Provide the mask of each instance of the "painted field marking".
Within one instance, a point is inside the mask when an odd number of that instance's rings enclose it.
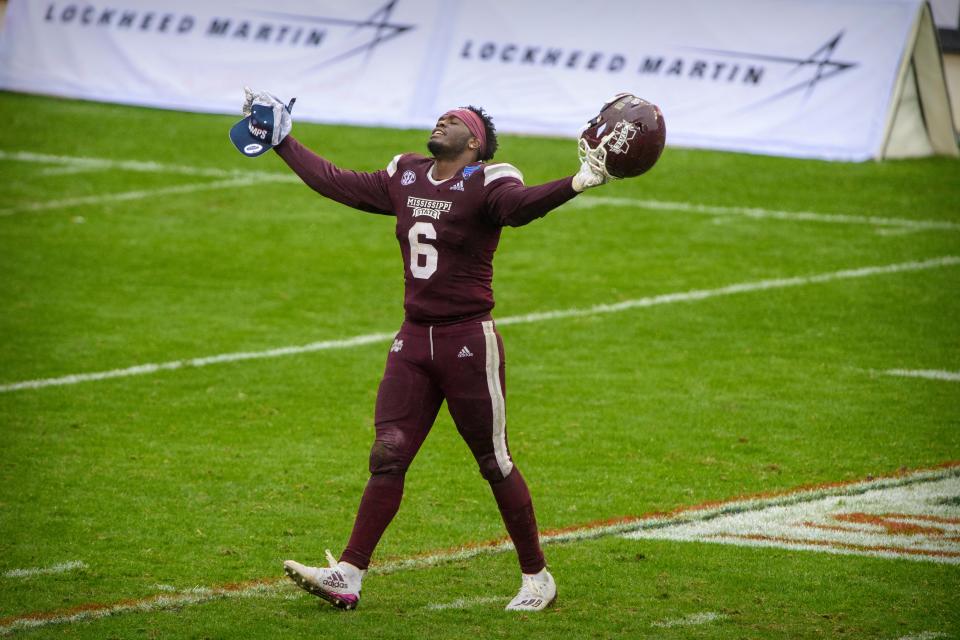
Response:
[[[725,515],[750,512],[813,501],[830,496],[857,496],[878,489],[908,486],[960,477],[960,461],[950,461],[936,468],[902,473],[870,480],[816,485],[777,492],[677,508],[671,512],[631,516],[541,532],[541,544],[568,543],[669,527],[679,523],[706,522]],[[270,578],[207,588],[200,587],[175,594],[162,593],[135,600],[124,600],[112,603],[93,603],[60,610],[26,613],[0,619],[0,636],[20,630],[91,620],[129,613],[146,613],[222,599],[273,596],[284,590],[290,591],[294,586],[285,578]],[[399,571],[424,569],[481,556],[511,551],[514,547],[508,540],[498,539],[386,562],[370,568],[369,575],[383,575]]]
[[[907,235],[916,233],[925,230],[911,227],[879,227],[875,229],[875,235],[890,237]]]
[[[26,578],[39,575],[63,573],[70,571],[89,568],[87,564],[81,561],[71,561],[58,564],[49,567],[37,568],[17,569],[9,570],[3,573],[3,578]]]
[[[221,181],[164,187],[93,196],[83,196],[43,202],[32,203],[0,209],[0,216],[9,216],[20,213],[27,213],[120,201],[124,201],[226,188],[243,187],[265,182],[301,182],[297,176],[283,173],[256,171],[230,170],[212,167],[199,167],[131,160],[118,160],[90,157],[67,156],[36,153],[24,151],[13,152],[0,150],[0,160],[56,165],[39,172],[44,175],[60,175],[73,173],[105,171],[126,171],[152,173],[166,173],[202,177],[223,178]]]
[[[960,476],[951,476],[924,483],[894,487],[880,487],[855,496],[827,496],[801,503],[725,515],[706,521],[690,522],[630,533],[624,537],[634,539],[655,539],[768,547],[960,564],[960,506],[955,502],[960,493]]]
[[[935,640],[941,638],[945,638],[949,637],[948,634],[941,632],[924,631],[919,633],[899,637],[897,640]]]
[[[465,609],[488,604],[508,602],[511,596],[482,596],[467,598],[462,598],[446,603],[433,603],[426,606],[425,609],[432,610]]]
[[[680,626],[693,626],[700,625],[727,618],[727,615],[714,612],[702,612],[691,614],[678,619],[659,621],[651,623],[651,627],[664,628],[668,628]]]
[[[107,171],[109,167],[101,166],[88,166],[76,164],[64,165],[44,168],[37,171],[37,175],[46,176],[59,176],[74,175],[84,173],[90,173]]]
[[[842,280],[947,267],[960,264],[960,257],[947,256],[926,260],[859,268],[805,276],[740,283],[714,289],[692,290],[587,307],[539,312],[501,318],[495,323],[502,326],[578,317],[586,317],[680,302],[690,302],[742,293],[786,288]],[[383,332],[338,339],[315,342],[304,345],[274,348],[262,351],[231,353],[160,363],[150,363],[106,371],[75,374],[58,377],[15,382],[0,385],[0,393],[28,389],[33,389],[149,374],[192,367],[202,367],[214,364],[280,357],[327,350],[349,348],[392,340],[396,332]]]
[[[796,211],[784,211],[753,207],[723,206],[696,204],[688,202],[587,195],[576,198],[565,205],[574,208],[590,208],[600,206],[612,206],[641,208],[650,210],[683,212],[717,216],[738,216],[756,219],[768,219],[876,226],[879,233],[889,234],[932,229],[960,231],[960,224],[942,220],[922,220],[886,217],[878,217]],[[251,177],[271,181],[298,183],[300,179],[294,175],[274,172],[231,170],[214,167],[201,167],[143,161],[46,154],[23,151],[0,151],[0,160],[53,164],[83,170],[121,170],[160,173],[175,173],[194,176],[221,177]]]
[[[150,374],[162,371],[169,371],[185,368],[195,368],[224,363],[258,359],[266,359],[332,349],[342,349],[391,340],[395,337],[395,333],[378,333],[358,336],[345,339],[321,341],[293,347],[283,347],[254,352],[237,352],[155,364],[151,363],[120,369],[94,373],[76,374],[60,377],[15,383],[0,386],[0,392],[7,392],[22,389],[34,389],[52,386],[60,386],[100,380]]]
[[[221,180],[168,186],[150,189],[68,198],[56,200],[30,203],[0,210],[0,216],[9,216],[20,213],[30,213],[82,206],[95,205],[113,202],[121,202],[204,191],[251,186],[263,181],[259,178],[240,177]]]
[[[0,150],[0,160],[58,165],[68,168],[99,170],[114,170],[153,173],[166,173],[186,175],[195,177],[240,178],[244,177],[278,181],[301,182],[298,177],[290,174],[260,171],[234,170],[212,167],[202,167],[133,160],[119,160],[103,158],[46,154],[23,151],[15,152]]]
[[[890,369],[881,372],[887,375],[893,376],[921,378],[935,380],[949,381],[956,382],[960,382],[960,372],[956,372],[939,370],[916,370],[894,369]]]
[[[932,220],[921,220],[887,217],[860,216],[844,214],[829,214],[799,211],[780,211],[761,208],[730,206],[717,206],[692,203],[618,197],[590,196],[583,196],[570,202],[570,206],[577,208],[591,208],[599,206],[638,208],[659,211],[669,211],[718,216],[738,216],[759,219],[772,219],[790,221],[807,221],[823,223],[865,225],[879,227],[896,227],[915,230],[960,230],[960,224],[948,221]]]
[[[215,588],[198,587],[173,594],[161,594],[137,600],[127,600],[105,605],[95,604],[72,608],[61,613],[54,612],[7,618],[0,621],[0,635],[7,635],[14,632],[45,627],[90,621],[127,613],[147,613],[203,603],[227,597],[238,598],[265,596],[273,596],[278,590],[287,587],[275,581],[269,583],[248,583]]]

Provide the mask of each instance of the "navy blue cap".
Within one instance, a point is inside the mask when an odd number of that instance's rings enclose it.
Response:
[[[240,152],[249,157],[255,157],[264,153],[272,147],[272,141],[274,126],[274,115],[272,107],[264,105],[253,105],[251,109],[251,115],[237,122],[231,129],[229,135],[231,140]]]

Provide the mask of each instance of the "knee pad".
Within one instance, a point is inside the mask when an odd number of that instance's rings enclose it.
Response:
[[[404,455],[402,446],[394,441],[376,439],[371,449],[369,464],[369,470],[371,474],[392,474],[403,475],[409,466],[410,460]]]
[[[494,453],[484,455],[480,456],[477,460],[480,472],[484,479],[492,484],[504,480],[506,477],[501,470]],[[508,476],[513,467],[511,462],[507,471]]]

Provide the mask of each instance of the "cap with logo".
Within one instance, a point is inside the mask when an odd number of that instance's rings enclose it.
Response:
[[[272,144],[274,125],[274,111],[272,106],[254,104],[251,109],[251,115],[237,122],[231,129],[229,134],[231,140],[240,152],[249,157],[257,157],[272,148]]]

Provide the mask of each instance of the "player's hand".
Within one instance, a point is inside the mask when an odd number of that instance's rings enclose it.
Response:
[[[244,86],[245,97],[242,109],[243,116],[249,116],[254,105],[268,106],[273,109],[274,121],[273,133],[271,143],[274,146],[278,145],[292,130],[291,110],[297,98],[294,98],[286,105],[275,96],[265,92],[254,91]]]
[[[578,151],[581,162],[579,171],[574,175],[572,183],[573,189],[578,192],[607,183],[611,178],[605,163],[606,155],[605,138],[595,149],[591,149],[581,137],[579,144]]]
[[[589,188],[595,187],[606,183],[609,179],[604,175],[596,171],[587,161],[583,161],[578,172],[573,176],[572,185],[573,189],[578,192],[582,192]]]

